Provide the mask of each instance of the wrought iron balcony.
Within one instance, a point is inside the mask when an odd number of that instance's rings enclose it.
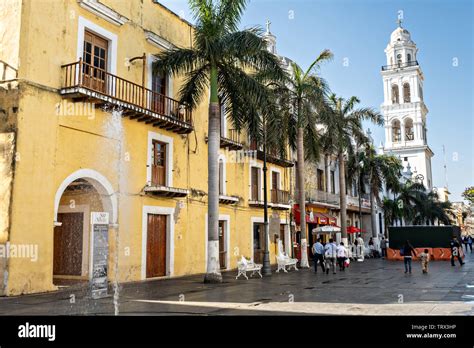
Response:
[[[331,205],[335,206],[339,206],[339,195],[334,193],[326,192],[321,190],[315,189],[305,190],[306,199],[308,202],[313,203],[322,203]]]
[[[231,150],[241,150],[243,147],[243,145],[240,141],[240,132],[234,129],[229,129],[227,132],[226,136],[223,136],[221,132],[220,147],[223,148],[227,148]]]
[[[62,96],[76,100],[90,100],[100,105],[108,104],[122,109],[122,115],[138,121],[181,134],[190,133],[193,129],[191,109],[178,101],[112,74],[107,71],[86,63],[81,60],[73,63],[62,65],[63,73],[63,85],[60,91]]]
[[[284,158],[274,150],[267,150],[266,154],[266,158],[267,162],[275,164],[282,167],[292,167],[294,166],[294,162],[286,158]],[[249,149],[253,151],[257,151],[257,159],[263,161],[264,157],[264,153],[262,147],[257,145],[255,141],[252,141],[249,147]]]
[[[393,70],[398,69],[415,66],[419,66],[418,61],[409,61],[411,62],[400,63],[389,65],[382,66],[382,71]]]

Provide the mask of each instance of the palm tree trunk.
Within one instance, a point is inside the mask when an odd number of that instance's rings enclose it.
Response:
[[[346,192],[345,169],[344,155],[341,151],[338,155],[339,165],[339,183],[340,203],[341,231],[342,242],[347,246],[348,245],[347,238],[347,213]]]
[[[372,190],[370,190],[370,201],[371,219],[372,237],[376,240],[377,237],[378,239],[377,229],[376,218],[375,199],[374,195]]]
[[[298,184],[300,216],[301,236],[301,256],[300,267],[309,268],[307,244],[306,218],[305,201],[304,174],[304,128],[299,127],[297,135],[297,158]]]
[[[220,272],[219,261],[219,243],[218,230],[219,208],[219,185],[218,160],[220,141],[220,110],[217,89],[217,69],[212,67],[210,76],[211,88],[211,97],[209,109],[208,138],[208,215],[207,268],[204,280],[205,283],[218,283],[222,282],[222,276]]]

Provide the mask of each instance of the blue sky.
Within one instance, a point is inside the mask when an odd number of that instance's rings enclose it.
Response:
[[[322,67],[322,74],[328,81],[332,90],[343,97],[358,96],[362,106],[370,106],[378,109],[383,101],[383,93],[380,69],[386,62],[384,51],[391,33],[397,26],[396,22],[399,11],[403,11],[403,27],[409,31],[419,50],[417,59],[425,76],[424,99],[428,109],[428,142],[435,155],[432,160],[434,186],[445,186],[443,144],[446,149],[446,160],[451,201],[459,201],[465,187],[474,185],[474,144],[473,135],[474,123],[473,26],[474,8],[472,0],[273,0],[254,0],[249,3],[242,21],[242,27],[260,25],[264,28],[267,18],[271,21],[271,31],[277,38],[277,50],[279,54],[293,59],[305,69],[324,48],[328,48],[334,53],[335,59]],[[160,2],[192,23],[186,0],[161,0]],[[376,145],[385,140],[383,127],[366,125],[371,128]]]

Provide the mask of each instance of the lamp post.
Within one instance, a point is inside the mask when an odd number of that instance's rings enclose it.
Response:
[[[263,262],[262,270],[262,274],[266,276],[271,276],[271,270],[269,252],[269,235],[268,212],[268,208],[267,185],[267,163],[266,156],[267,158],[266,147],[266,124],[264,119],[263,126],[264,124],[263,135],[263,178],[264,200],[264,228],[265,236]]]

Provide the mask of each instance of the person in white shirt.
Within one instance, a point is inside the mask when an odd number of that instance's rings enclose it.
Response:
[[[342,271],[346,270],[345,269],[345,260],[346,260],[348,256],[348,252],[342,241],[339,246],[338,245],[336,250],[337,256],[337,262],[339,266],[339,270]]]
[[[357,238],[358,246],[359,250],[358,253],[358,257],[359,259],[364,260],[365,254],[365,244],[363,239],[361,236],[361,234],[359,234]]]
[[[336,274],[336,264],[337,250],[337,246],[333,239],[332,238],[328,241],[330,242],[325,245],[325,254],[326,270],[326,274],[330,273],[329,272],[329,268],[332,268],[333,272],[333,274]]]

